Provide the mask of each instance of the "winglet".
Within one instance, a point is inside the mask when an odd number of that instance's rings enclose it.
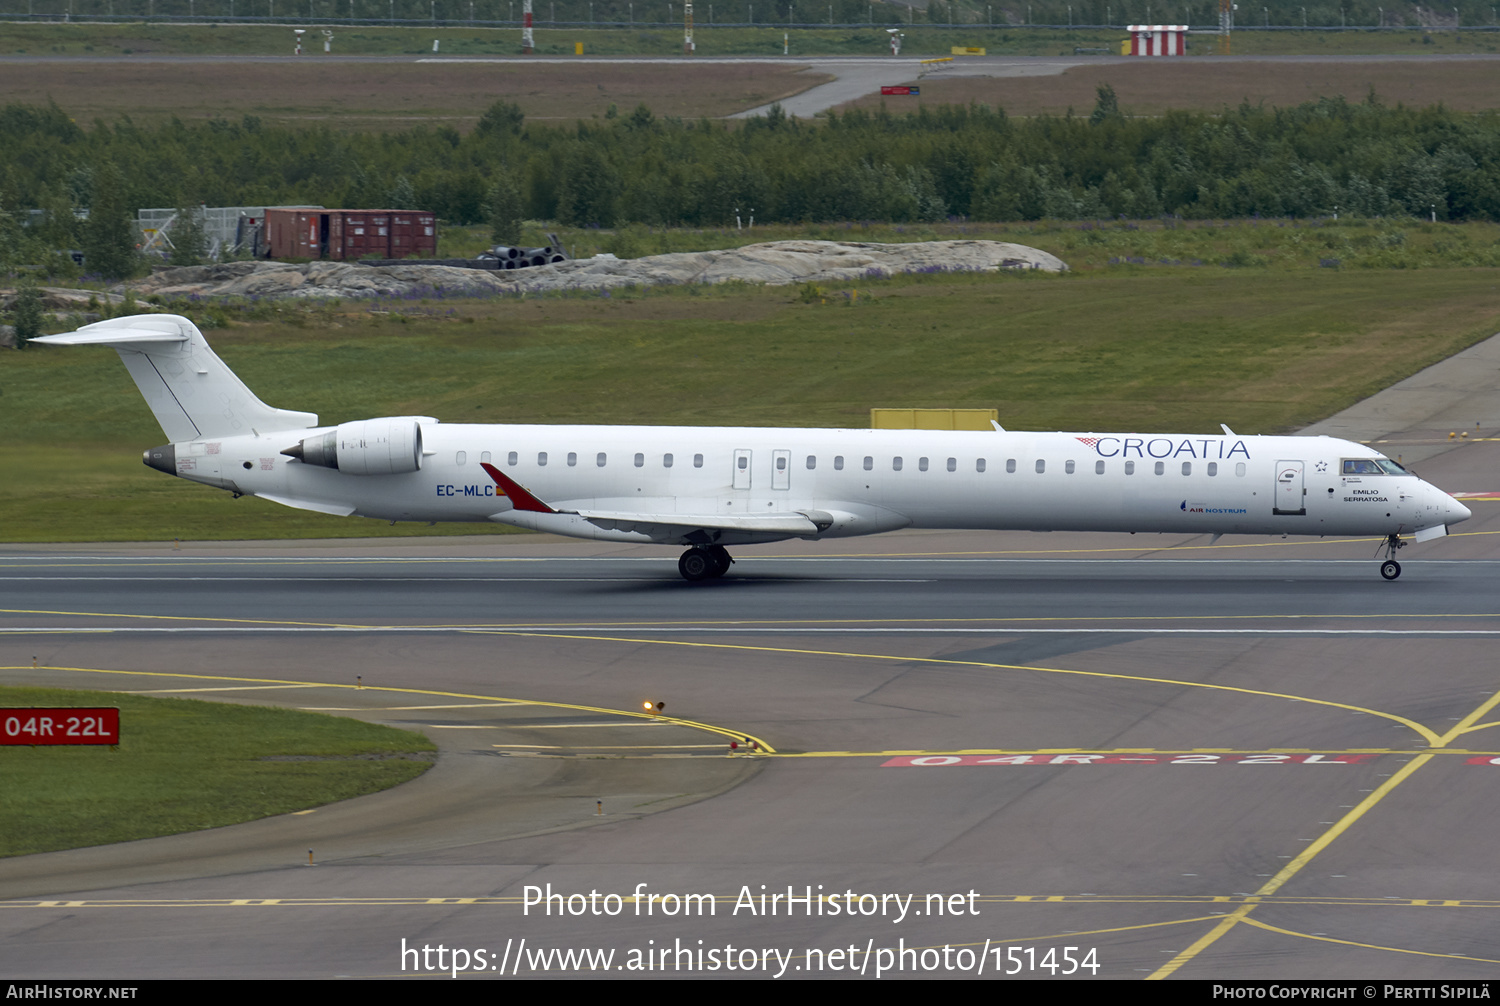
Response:
[[[553,514],[558,512],[543,502],[488,462],[481,462],[481,466],[494,481],[504,494],[509,497],[517,510]]]

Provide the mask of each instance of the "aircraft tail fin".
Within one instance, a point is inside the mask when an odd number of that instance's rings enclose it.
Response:
[[[152,314],[117,318],[92,324],[70,333],[38,337],[33,342],[56,345],[107,345],[115,348],[171,443],[315,427],[316,414],[272,408],[262,403],[211,349],[201,332],[189,319],[177,315]]]

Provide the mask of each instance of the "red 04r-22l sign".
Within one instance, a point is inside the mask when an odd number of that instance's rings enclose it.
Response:
[[[119,745],[119,709],[114,707],[56,708],[27,707],[23,708],[0,708],[0,745]]]

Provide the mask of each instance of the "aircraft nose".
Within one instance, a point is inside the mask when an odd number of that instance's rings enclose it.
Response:
[[[1472,516],[1471,510],[1466,506],[1456,499],[1450,497],[1448,503],[1448,523],[1455,523],[1466,520]]]

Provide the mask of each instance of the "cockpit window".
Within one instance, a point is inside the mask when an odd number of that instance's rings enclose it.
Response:
[[[1382,474],[1399,475],[1408,474],[1404,468],[1396,462],[1383,458],[1371,459],[1344,459],[1342,463],[1342,475],[1378,475]]]

